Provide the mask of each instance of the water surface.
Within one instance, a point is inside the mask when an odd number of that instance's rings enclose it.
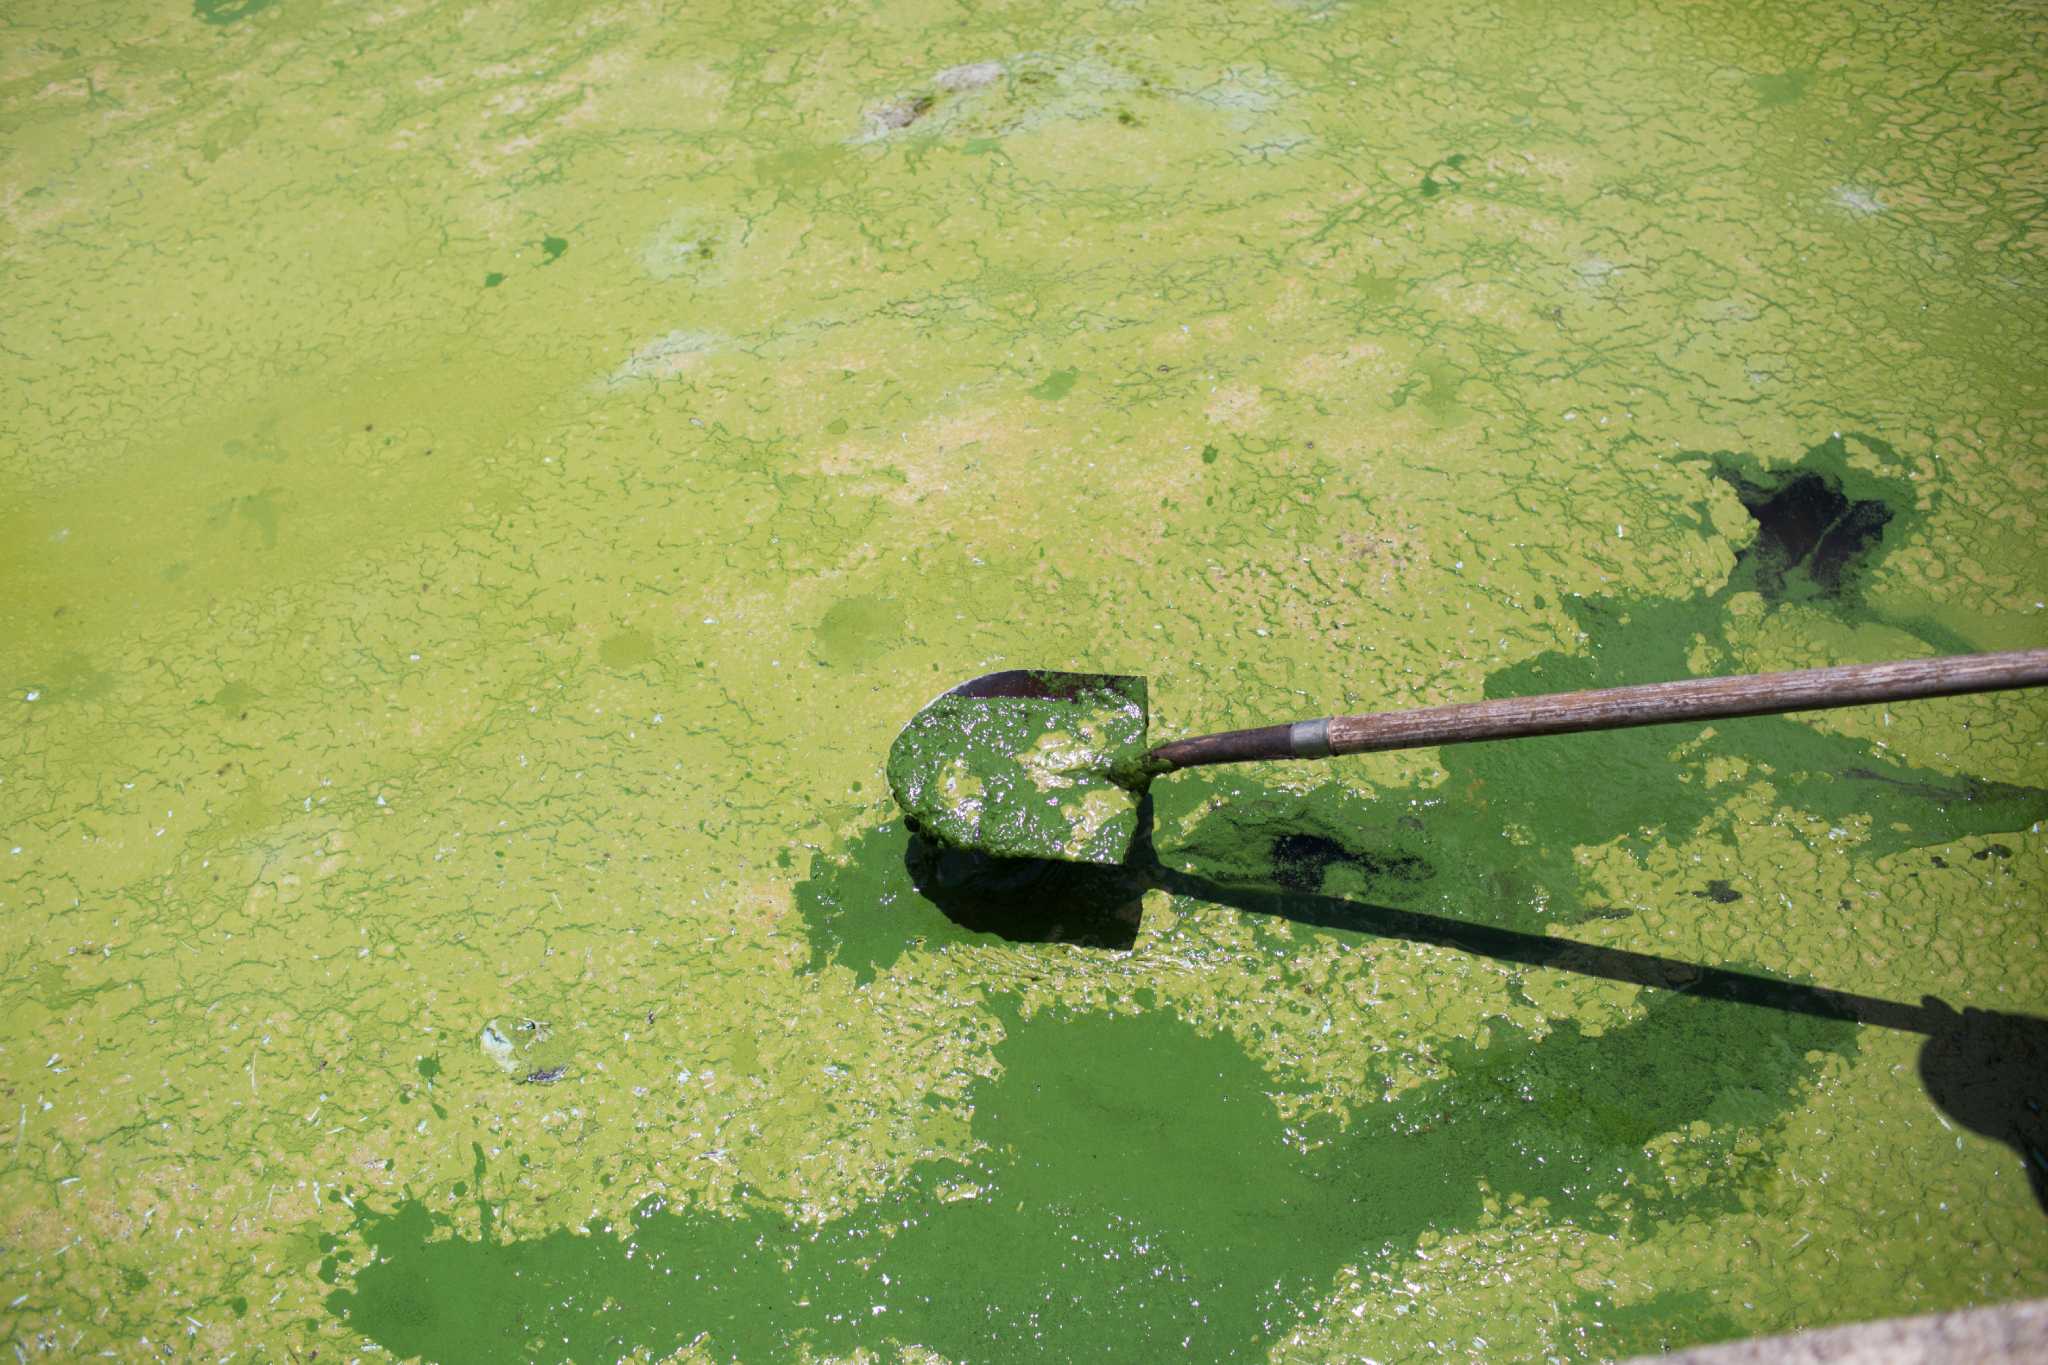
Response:
[[[928,1350],[950,1359],[1574,1359],[2048,1293],[2042,1112],[2048,709],[1997,697],[1163,779],[1130,870],[989,870],[910,844],[881,772],[895,730],[951,682],[1023,665],[1145,675],[1160,737],[1345,710],[2044,642],[2040,23],[2021,8],[1883,3],[1850,13],[1418,4],[336,7],[286,0],[64,5],[14,4],[0,61],[0,1131],[0,1334],[25,1355],[755,1360]]]

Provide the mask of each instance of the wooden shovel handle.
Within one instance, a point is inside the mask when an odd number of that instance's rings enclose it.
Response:
[[[1151,758],[1172,768],[1261,759],[1302,758],[1788,712],[2048,685],[2048,649],[2029,650],[1693,680],[1441,706],[1410,711],[1334,717],[1181,740],[1154,748]]]

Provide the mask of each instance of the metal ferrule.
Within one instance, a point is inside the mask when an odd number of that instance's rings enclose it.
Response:
[[[1293,722],[1289,729],[1290,752],[1297,758],[1310,759],[1328,757],[1332,753],[1329,737],[1329,718]]]

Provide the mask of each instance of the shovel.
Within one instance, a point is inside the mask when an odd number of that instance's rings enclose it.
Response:
[[[1148,704],[1145,679],[1127,675],[1015,670],[987,674],[953,688],[923,708],[895,739],[887,765],[891,788],[913,829],[943,845],[1005,857],[1111,864],[1123,862],[1138,829],[1138,804],[1152,779],[1185,768],[1223,763],[1296,760],[1471,742],[1773,714],[2048,685],[2048,648],[1670,682],[1308,720],[1198,736],[1147,747]]]

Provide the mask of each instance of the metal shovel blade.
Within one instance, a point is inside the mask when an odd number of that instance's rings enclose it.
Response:
[[[972,679],[942,694],[918,712],[897,736],[889,755],[887,777],[911,828],[939,844],[999,856],[1113,865],[1124,860],[1138,829],[1148,717],[1146,682],[1138,676],[1009,669]]]

